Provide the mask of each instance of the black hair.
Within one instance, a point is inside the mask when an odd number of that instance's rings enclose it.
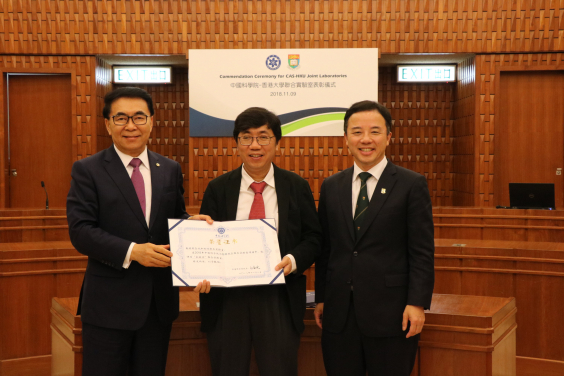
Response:
[[[375,111],[379,112],[382,116],[384,118],[387,130],[387,134],[391,133],[392,125],[392,119],[391,115],[389,111],[386,107],[381,104],[374,101],[365,100],[353,104],[346,112],[344,119],[344,133],[347,134],[348,121],[351,116],[356,113],[361,112],[371,111]]]
[[[282,138],[281,123],[278,117],[273,113],[265,108],[257,107],[250,107],[237,116],[234,124],[233,136],[236,142],[238,142],[238,137],[241,132],[244,132],[250,129],[259,128],[265,125],[273,131],[277,143]]]
[[[150,117],[154,115],[154,111],[152,98],[148,92],[140,88],[134,87],[121,87],[110,92],[105,95],[104,100],[103,116],[105,119],[109,119],[112,104],[117,100],[121,98],[139,98],[145,100],[150,113]]]

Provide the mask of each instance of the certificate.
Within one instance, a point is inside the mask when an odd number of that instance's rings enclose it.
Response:
[[[173,254],[171,261],[174,286],[195,286],[204,279],[209,280],[212,286],[233,287],[240,286],[274,284],[284,284],[283,268],[279,271],[274,270],[275,266],[280,262],[281,258],[274,219],[260,219],[220,222],[216,221],[211,225],[204,221],[169,219],[170,250]]]

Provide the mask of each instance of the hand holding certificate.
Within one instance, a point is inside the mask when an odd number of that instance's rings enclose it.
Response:
[[[215,222],[211,225],[202,221],[190,221],[169,219],[170,245],[174,256],[171,260],[173,277],[173,285],[178,286],[195,286],[199,282],[205,279],[210,281],[212,286],[234,287],[239,286],[271,284],[284,284],[283,269],[275,272],[275,267],[281,260],[276,230],[273,219],[261,219],[223,222]]]

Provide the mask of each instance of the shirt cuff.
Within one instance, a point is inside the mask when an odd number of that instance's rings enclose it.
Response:
[[[285,255],[288,256],[291,261],[292,269],[291,268],[291,273],[295,273],[297,269],[296,262],[294,256],[290,254]]]
[[[123,264],[123,268],[128,269],[131,263],[130,257],[134,246],[137,243],[132,242],[130,245],[124,261]]]

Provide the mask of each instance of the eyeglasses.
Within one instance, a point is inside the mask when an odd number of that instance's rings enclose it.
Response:
[[[147,122],[148,116],[144,114],[136,114],[132,116],[122,115],[121,114],[119,115],[112,116],[112,119],[115,125],[120,125],[118,126],[126,125],[129,121],[129,119],[131,119],[134,125],[145,125]]]
[[[257,143],[262,146],[264,146],[269,145],[272,138],[276,138],[274,136],[270,137],[271,136],[260,136],[256,137],[248,136],[241,136],[243,137],[238,137],[240,145],[245,146],[250,146],[255,138],[257,139]]]

